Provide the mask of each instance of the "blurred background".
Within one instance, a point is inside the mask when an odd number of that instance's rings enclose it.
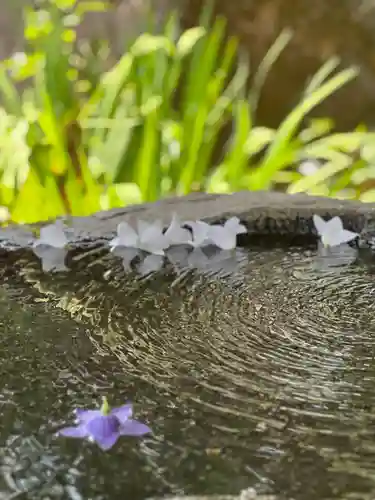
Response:
[[[375,1],[368,0],[210,0],[2,0],[0,20],[0,219],[2,223],[29,223],[54,218],[62,214],[87,215],[99,210],[199,191],[228,193],[240,190],[277,190],[292,193],[299,192],[373,202],[375,196]]]

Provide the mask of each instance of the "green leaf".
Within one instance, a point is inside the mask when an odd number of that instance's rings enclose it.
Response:
[[[191,52],[198,41],[206,34],[206,30],[202,27],[196,27],[188,30],[183,33],[180,38],[177,44],[176,49],[176,53],[177,57],[182,58],[186,57]]]
[[[268,189],[272,182],[273,175],[280,169],[284,168],[287,164],[284,159],[289,157],[285,155],[285,150],[287,150],[301,123],[305,116],[324,100],[340,88],[356,77],[358,73],[357,69],[351,68],[341,72],[305,98],[287,117],[282,123],[277,131],[273,142],[270,146],[264,160],[252,177],[251,184],[251,189],[257,190]]]
[[[249,161],[249,157],[246,153],[246,146],[248,139],[251,134],[252,121],[248,104],[246,101],[240,101],[235,104],[235,121],[232,145],[224,163],[227,171],[226,174],[226,178],[232,189],[241,189],[243,176]]]
[[[158,109],[152,109],[148,114],[145,121],[143,139],[138,158],[135,174],[135,178],[138,185],[144,201],[155,201],[159,198],[161,191],[160,152],[161,154],[161,133],[159,125],[159,118]]]
[[[308,176],[304,177],[297,181],[291,184],[288,188],[287,192],[291,194],[302,192],[310,192],[312,188],[313,188],[321,184],[335,176],[338,173],[348,168],[351,163],[351,158],[343,154],[338,153],[334,161],[329,161],[319,168],[315,173]]]
[[[22,116],[22,107],[21,100],[18,93],[16,88],[9,77],[6,70],[2,64],[0,67],[0,92],[2,96],[2,100],[5,108],[7,112],[16,116]]]
[[[152,35],[148,33],[144,33],[143,35],[139,36],[131,48],[130,51],[133,56],[138,57],[151,54],[159,50],[164,50],[167,54],[172,55],[173,51],[173,46],[172,42],[165,37],[161,36]]]

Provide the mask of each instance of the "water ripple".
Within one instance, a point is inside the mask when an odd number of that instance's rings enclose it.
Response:
[[[178,270],[172,266],[162,275],[152,274],[140,279],[126,278],[119,264],[109,256],[101,256],[85,273],[85,259],[73,261],[75,286],[70,273],[65,279],[45,276],[35,267],[24,275],[59,307],[69,311],[75,319],[91,325],[90,336],[101,357],[107,352],[114,353],[126,374],[148,385],[155,394],[168,394],[190,418],[193,443],[199,441],[199,427],[209,433],[216,447],[225,448],[233,468],[241,453],[251,454],[253,469],[265,477],[274,492],[286,491],[296,499],[351,498],[374,491],[375,447],[372,443],[375,437],[375,319],[374,312],[375,283],[371,272],[364,266],[353,264],[337,269],[317,270],[314,252],[252,249],[247,252],[239,251],[228,272],[212,269],[206,264],[198,269],[187,266]],[[184,416],[184,429],[190,426]]]

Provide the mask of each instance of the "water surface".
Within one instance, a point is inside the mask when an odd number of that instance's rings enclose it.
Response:
[[[375,497],[375,368],[374,268],[371,261],[360,259],[350,265],[328,268],[316,256],[316,250],[254,247],[212,262],[194,261],[195,270],[168,264],[163,271],[142,277],[123,271],[121,260],[102,252],[89,256],[68,256],[69,272],[44,274],[36,257],[3,270],[3,284],[0,290],[1,345],[0,434],[0,498],[123,499],[142,500],[152,496],[171,494],[232,494],[251,486],[264,493],[276,493],[295,500],[370,499]],[[104,453],[92,444],[54,437],[54,432],[71,421],[71,411],[77,407],[92,408],[104,394],[116,405],[129,399],[135,403],[135,417],[151,425],[154,434],[140,438],[123,438],[110,452]]]

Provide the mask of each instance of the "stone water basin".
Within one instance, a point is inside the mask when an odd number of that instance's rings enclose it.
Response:
[[[316,250],[295,248],[259,248],[238,249],[234,258],[221,267],[177,271],[170,266],[158,274],[141,277],[125,274],[116,258],[103,255],[87,268],[83,259],[70,264],[73,270],[58,274],[43,274],[38,261],[30,256],[22,278],[35,286],[29,289],[8,270],[1,291],[1,428],[2,493],[6,499],[25,490],[20,498],[68,498],[123,499],[125,494],[134,500],[171,494],[230,494],[252,486],[261,494],[283,494],[296,499],[373,498],[375,451],[373,444],[375,391],[373,295],[375,291],[372,266],[364,262],[328,269],[316,268]],[[154,434],[140,439],[124,438],[109,452],[103,453],[92,444],[54,437],[54,432],[68,423],[73,407],[91,407],[104,393],[117,405],[128,399],[134,401],[137,416],[152,425]],[[105,274],[111,258],[112,275]]]
[[[122,261],[101,247],[68,254],[66,272],[45,273],[31,250],[16,250],[2,257],[0,364],[1,379],[0,402],[0,498],[47,499],[144,500],[154,498],[235,499],[240,491],[253,487],[261,499],[315,500],[375,498],[375,358],[374,279],[375,261],[369,251],[359,250],[355,261],[343,259],[334,266],[318,256],[316,242],[293,243],[280,236],[270,238],[254,236],[248,245],[220,258],[211,252],[206,260],[167,262],[161,271],[144,276],[123,270]],[[106,454],[92,443],[55,437],[55,432],[70,422],[73,408],[92,408],[105,394],[115,406],[131,399],[135,406],[135,417],[151,426],[154,433],[141,438],[124,437]]]

